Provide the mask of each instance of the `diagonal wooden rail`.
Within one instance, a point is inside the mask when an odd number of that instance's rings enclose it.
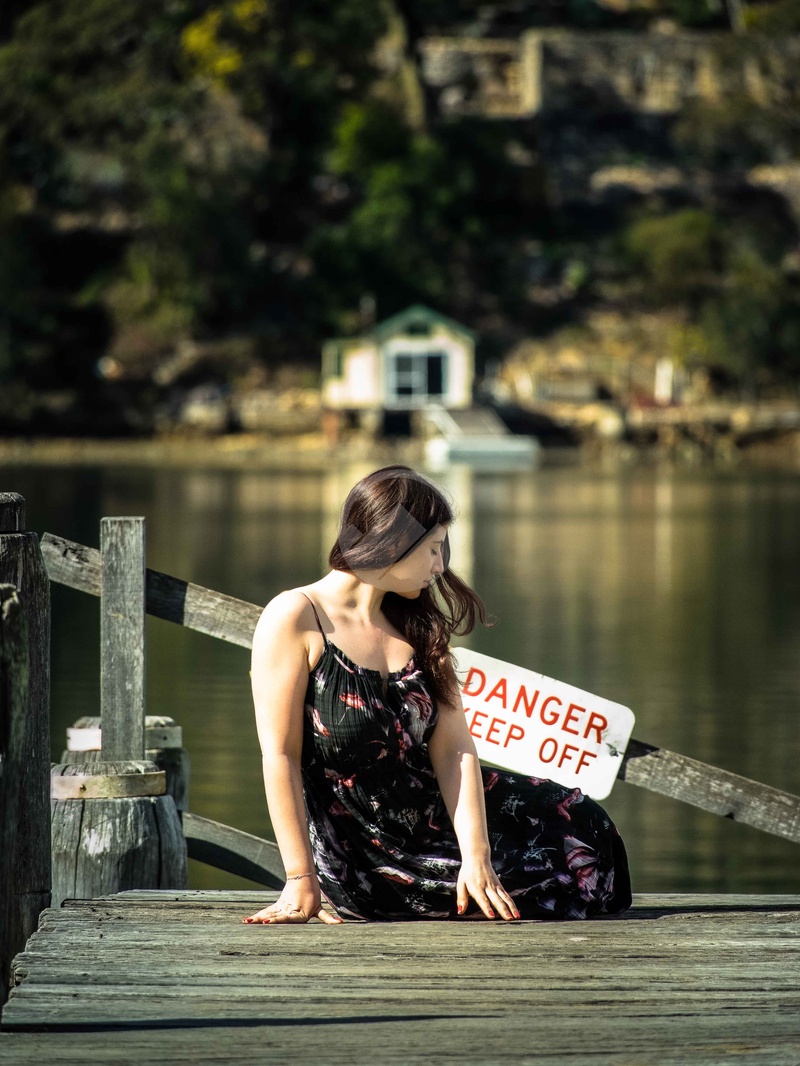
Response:
[[[800,797],[671,751],[630,739],[620,772],[622,780],[800,844]],[[153,615],[246,648],[252,647],[252,636],[262,607],[149,569],[146,573],[146,611]],[[96,596],[101,596],[101,554],[98,550],[46,533],[42,538],[41,549],[50,580]]]

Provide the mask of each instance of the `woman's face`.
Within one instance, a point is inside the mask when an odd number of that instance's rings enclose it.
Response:
[[[391,591],[407,598],[417,598],[423,589],[434,583],[446,568],[443,555],[444,544],[448,530],[443,526],[436,526],[420,543],[417,547],[396,563],[384,571],[371,573],[367,579],[383,591]]]

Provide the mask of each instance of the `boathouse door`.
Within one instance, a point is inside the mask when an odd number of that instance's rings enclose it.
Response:
[[[385,406],[397,409],[422,407],[428,404],[441,404],[446,393],[446,352],[395,352],[390,354],[388,358]]]

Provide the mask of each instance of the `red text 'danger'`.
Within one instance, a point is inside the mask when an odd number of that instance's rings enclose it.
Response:
[[[608,727],[608,718],[596,711],[589,711],[584,707],[574,703],[566,705],[557,695],[547,695],[540,699],[541,693],[539,689],[529,692],[524,685],[517,685],[515,694],[512,686],[513,701],[509,698],[507,678],[501,677],[490,689],[487,685],[486,674],[476,667],[471,667],[462,688],[462,694],[474,702],[479,696],[486,705],[492,704],[488,714],[499,708],[517,713],[524,709],[526,717],[531,718],[538,708],[538,717],[545,726],[559,728],[564,732],[601,746],[604,732]]]

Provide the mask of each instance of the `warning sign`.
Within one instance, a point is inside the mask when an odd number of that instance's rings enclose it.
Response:
[[[464,711],[482,763],[535,777],[548,778],[568,787],[577,787],[594,799],[603,799],[610,793],[633,729],[634,715],[630,709],[551,678],[464,648],[454,650]]]

